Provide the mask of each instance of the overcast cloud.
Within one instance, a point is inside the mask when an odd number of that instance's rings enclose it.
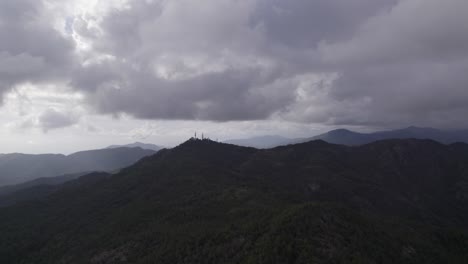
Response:
[[[103,113],[128,113],[138,118],[161,119],[215,120],[219,121],[282,118],[291,121],[347,125],[376,125],[401,126],[414,124],[444,126],[459,126],[464,116],[459,114],[468,98],[466,74],[468,47],[468,20],[465,12],[468,8],[468,2],[461,0],[345,1],[305,0],[281,1],[253,0],[243,1],[221,0],[190,1],[130,1],[126,8],[110,11],[95,28],[96,34],[85,31],[86,21],[81,20],[75,27],[92,47],[93,51],[109,57],[98,62],[90,64],[72,76],[76,88],[85,91],[92,106]]]
[[[28,82],[38,83],[49,82],[53,82],[61,80],[67,80],[71,77],[68,69],[74,66],[74,52],[75,44],[73,39],[64,37],[56,30],[48,17],[43,2],[35,0],[1,0],[0,6],[0,98],[17,85]]]
[[[322,126],[360,126],[369,128],[400,127],[411,125],[457,128],[468,127],[465,117],[468,113],[468,2],[464,0],[253,0],[152,0],[74,1],[40,0],[2,0],[0,4],[0,92],[1,98],[25,84],[40,87],[45,85],[80,94],[80,111],[76,111],[76,103],[71,110],[67,104],[44,107],[36,120],[46,130],[62,128],[86,121],[86,115],[126,116],[144,120],[197,120],[214,121],[226,126],[232,121],[262,120]]]

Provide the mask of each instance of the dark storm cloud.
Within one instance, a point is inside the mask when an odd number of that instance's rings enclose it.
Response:
[[[76,72],[73,84],[87,93],[90,103],[103,113],[128,113],[139,118],[162,119],[190,119],[219,121],[265,119],[277,113],[288,111],[296,102],[298,87],[308,81],[302,76],[314,72],[330,71],[322,62],[316,49],[321,41],[345,39],[355,31],[359,24],[375,13],[390,7],[393,1],[383,1],[378,5],[369,0],[359,0],[351,4],[347,1],[239,1],[223,0],[198,2],[190,1],[131,1],[129,8],[113,11],[102,20],[100,34],[90,33],[86,21],[79,20],[76,25],[77,32],[83,32],[83,36],[92,43],[95,50],[113,57],[110,61],[96,63]]]
[[[44,7],[42,1],[32,0],[2,0],[0,6],[0,97],[6,92],[12,89],[14,85],[27,82],[47,82],[49,81],[68,78],[66,69],[68,69],[73,63],[74,42],[65,38],[55,30],[48,19],[44,17]]]
[[[328,98],[348,106],[346,110],[338,111],[335,122],[341,124],[358,124],[387,126],[418,125],[453,127],[467,127],[465,117],[468,112],[468,79],[466,73],[468,69],[468,17],[464,14],[468,7],[468,2],[457,0],[444,1],[430,0],[425,1],[407,0],[402,1],[389,12],[370,18],[353,37],[346,41],[323,45],[321,49],[325,62],[334,65],[341,75],[330,88]]]
[[[97,51],[109,54],[114,58],[110,61],[100,62],[78,70],[72,83],[87,93],[90,103],[103,113],[128,113],[140,118],[156,119],[213,120],[220,121],[262,119],[268,118],[272,113],[294,101],[294,93],[290,90],[295,81],[288,75],[285,80],[278,80],[280,73],[275,65],[270,65],[269,58],[258,57],[255,45],[261,45],[254,28],[249,27],[248,18],[252,4],[232,1],[220,1],[204,4],[187,1],[175,1],[164,8],[157,2],[134,1],[131,8],[112,12],[102,23],[103,32],[101,36],[87,35]],[[232,8],[230,14],[223,14],[228,8]],[[158,75],[158,68],[165,73]]]
[[[0,2],[0,79],[5,89],[15,83],[60,78],[69,80],[72,87],[84,93],[88,104],[101,113],[118,115],[124,113],[145,119],[213,120],[218,121],[263,119],[271,118],[336,125],[399,126],[408,124],[451,127],[468,125],[463,119],[468,112],[468,99],[468,47],[468,2],[464,0],[299,0],[283,1],[279,0],[131,1],[123,8],[111,9],[104,17],[97,19],[90,16],[75,16],[72,29],[88,47],[73,58],[74,45],[42,20],[31,23],[41,12],[39,1],[21,1]]]
[[[355,0],[351,1],[335,0],[293,0],[289,1],[275,0],[259,0],[251,19],[253,25],[260,24],[265,28],[265,32],[269,40],[275,43],[281,43],[287,46],[301,49],[308,48],[314,48],[320,41],[342,41],[350,38],[359,25],[365,21],[371,16],[390,8],[395,4],[397,0]]]
[[[266,119],[273,112],[293,102],[294,97],[289,88],[298,84],[295,79],[275,81],[276,73],[264,71],[257,69],[229,69],[178,80],[168,80],[156,77],[152,73],[133,69],[124,64],[117,68],[115,63],[111,65],[101,65],[85,70],[85,77],[94,77],[75,83],[90,95],[89,102],[102,113],[130,113],[139,118],[150,119],[174,119],[193,120],[193,119],[222,121],[237,120]],[[87,76],[86,72],[94,72]]]

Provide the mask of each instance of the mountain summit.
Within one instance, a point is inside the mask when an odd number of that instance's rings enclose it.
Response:
[[[361,146],[351,147],[318,141],[261,150],[204,140],[192,139],[175,148],[162,150],[113,175],[82,177],[41,198],[36,196],[34,201],[20,203],[0,210],[0,263],[9,263],[280,263],[380,263],[446,263],[464,263],[468,258],[466,247],[468,243],[468,145],[462,143],[444,145],[431,140],[385,140]]]

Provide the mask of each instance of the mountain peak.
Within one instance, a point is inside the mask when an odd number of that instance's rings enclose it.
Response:
[[[206,138],[203,139],[197,138],[192,137],[176,147],[174,148],[176,149],[189,148],[201,148],[212,147],[210,148],[216,147],[220,147],[233,146],[233,145],[225,143],[219,142]]]
[[[147,260],[168,263],[178,263],[182,254],[185,262],[204,263],[208,258],[214,263],[226,262],[228,258],[242,261],[251,259],[256,263],[288,262],[293,257],[300,256],[306,263],[313,249],[330,245],[336,258],[326,262],[340,263],[343,255],[357,251],[356,259],[374,263],[393,255],[396,263],[407,262],[407,256],[401,256],[402,247],[412,246],[414,262],[424,262],[427,258],[442,263],[457,249],[460,253],[460,262],[457,258],[452,263],[464,263],[468,238],[465,227],[468,219],[465,165],[468,159],[468,149],[451,147],[419,139],[397,139],[382,141],[359,147],[348,147],[333,145],[320,140],[266,150],[260,150],[221,143],[207,139],[192,138],[172,149],[162,151],[110,177],[106,173],[98,179],[93,175],[72,182],[61,189],[39,189],[33,201],[0,209],[0,246],[0,263],[25,263],[32,259],[45,260],[40,263],[58,263],[64,259],[74,263],[86,260],[102,259],[112,261],[114,255],[127,257],[131,263],[143,263]],[[280,254],[267,259],[254,259],[260,251],[270,254]],[[294,256],[278,248],[291,244]],[[368,253],[368,248],[375,249],[378,255]],[[75,242],[77,238],[92,245]],[[15,199],[26,199],[19,195]],[[231,252],[227,259],[225,252]]]

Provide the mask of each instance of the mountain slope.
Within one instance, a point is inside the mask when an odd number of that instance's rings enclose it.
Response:
[[[468,144],[442,145],[430,140],[388,140],[358,147],[348,147],[317,141],[265,150],[241,147],[204,140],[191,140],[173,149],[161,151],[109,177],[87,177],[93,181],[66,185],[47,196],[0,210],[0,263],[277,263],[466,263],[468,202]]]
[[[313,140],[323,140],[333,144],[356,145],[368,144],[375,141],[389,139],[409,139],[413,138],[418,139],[431,139],[445,144],[449,144],[457,142],[463,142],[468,143],[468,131],[463,130],[447,131],[431,128],[409,127],[407,128],[394,130],[373,132],[374,133],[359,133],[344,129],[333,130],[323,134],[304,140],[296,140],[296,143]]]
[[[37,155],[21,154],[17,153],[0,155],[0,186],[17,184],[39,178],[78,173],[88,171],[113,171],[130,165],[144,157],[155,153],[155,151],[138,148],[116,148],[114,149],[101,149],[78,152],[67,156],[58,154],[43,154]]]
[[[163,147],[153,144],[138,142],[134,142],[134,143],[123,145],[112,145],[106,148],[108,149],[119,148],[123,147],[132,148],[137,147],[150,150],[157,151],[161,150]]]
[[[86,174],[89,174],[89,172],[80,172],[82,173],[69,174],[51,177],[45,177],[36,179],[26,182],[20,184],[14,185],[1,186],[0,189],[0,197],[6,195],[25,189],[27,189],[34,186],[43,185],[60,185],[68,181],[76,179]]]
[[[0,188],[0,208],[14,205],[23,202],[43,199],[49,195],[65,187],[74,186],[92,181],[97,181],[111,175],[103,172],[94,172],[90,173],[67,174],[66,175],[48,178],[42,178],[21,184],[10,186],[5,186]]]
[[[430,139],[445,144],[451,144],[457,142],[463,142],[468,143],[468,130],[440,130],[432,128],[422,128],[413,126],[407,128],[369,133],[360,133],[344,129],[337,129],[309,138],[287,138],[279,136],[262,136],[243,139],[228,140],[224,142],[241,146],[260,148],[270,148],[284,145],[302,143],[314,140],[322,140],[334,144],[339,144],[353,146],[371,143],[379,140],[394,139]]]

